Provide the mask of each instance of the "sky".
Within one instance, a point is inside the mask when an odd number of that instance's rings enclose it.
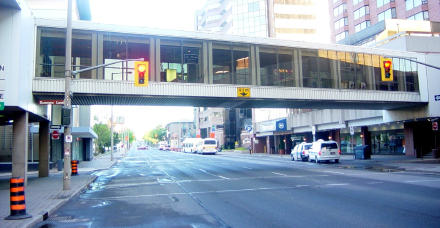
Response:
[[[100,22],[110,24],[114,24],[140,26],[180,30],[194,30],[194,18],[196,10],[201,9],[206,1],[207,0],[90,0],[92,19],[93,22]]]
[[[90,0],[92,18],[92,22],[111,24],[138,26],[179,30],[186,30],[190,31],[194,30],[194,21],[195,11],[202,8],[206,0],[191,0],[187,1],[181,0]],[[114,119],[118,116],[125,116],[125,126],[133,131],[139,141],[145,133],[159,125],[165,125],[171,122],[190,121],[194,119],[193,107],[181,107],[125,106],[113,106],[113,113]],[[102,122],[106,122],[111,117],[111,106],[92,106],[92,120],[96,114]]]

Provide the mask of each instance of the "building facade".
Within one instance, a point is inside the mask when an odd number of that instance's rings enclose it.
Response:
[[[316,0],[208,0],[202,9],[196,13],[197,18],[195,27],[197,31],[206,31],[248,36],[257,37],[272,37],[282,39],[324,43],[331,41],[328,39],[329,31],[327,26],[321,26],[328,23],[327,10],[327,3]]]
[[[329,6],[328,11],[330,18],[331,38],[332,42],[337,42],[355,34],[369,27],[388,19],[421,20],[439,22],[440,20],[440,6],[438,0],[354,0],[328,0]]]

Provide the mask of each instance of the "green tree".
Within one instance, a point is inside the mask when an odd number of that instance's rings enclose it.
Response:
[[[166,127],[165,129],[162,125],[158,125],[155,129],[148,131],[142,138],[144,141],[151,142],[151,144],[155,144],[158,142],[163,140],[166,136]]]
[[[119,134],[118,139],[123,142],[125,142],[125,136],[129,136],[129,144],[130,144],[136,140],[136,136],[135,136],[133,131],[130,129],[125,129],[123,133]]]
[[[105,152],[104,147],[108,147],[111,146],[111,131],[108,125],[102,123],[98,123],[93,126],[93,130],[94,130],[98,137],[98,138],[95,142],[99,153],[103,153]]]

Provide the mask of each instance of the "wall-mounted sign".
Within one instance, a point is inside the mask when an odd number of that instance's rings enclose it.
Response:
[[[62,105],[64,104],[64,100],[39,100],[39,105]]]
[[[286,119],[281,119],[283,120],[273,121],[269,121],[262,123],[260,123],[260,132],[278,131],[283,131],[287,130],[287,126]]]
[[[198,54],[184,54],[184,63],[187,64],[198,64],[198,58],[199,58]]]

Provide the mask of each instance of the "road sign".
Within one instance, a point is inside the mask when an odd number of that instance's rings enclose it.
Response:
[[[52,132],[52,138],[54,139],[58,139],[59,137],[59,132],[55,130],[55,131]]]
[[[246,126],[245,129],[246,131],[251,132],[253,130],[252,126]]]
[[[440,101],[440,95],[434,95],[435,101]]]
[[[65,142],[68,143],[72,143],[72,135],[66,135],[65,138]]]
[[[0,102],[0,111],[3,110],[4,110],[4,102]]]
[[[316,126],[312,126],[312,135],[315,135],[316,131]]]
[[[438,131],[438,122],[432,122],[432,130],[434,131]]]
[[[50,125],[50,129],[59,130],[61,129],[61,125]]]
[[[354,128],[352,125],[350,128],[350,135],[354,135]]]
[[[125,136],[125,141],[128,141],[129,139],[129,137],[127,136]]]
[[[244,87],[239,87],[241,88],[237,88],[237,97],[250,97],[250,88]]]

